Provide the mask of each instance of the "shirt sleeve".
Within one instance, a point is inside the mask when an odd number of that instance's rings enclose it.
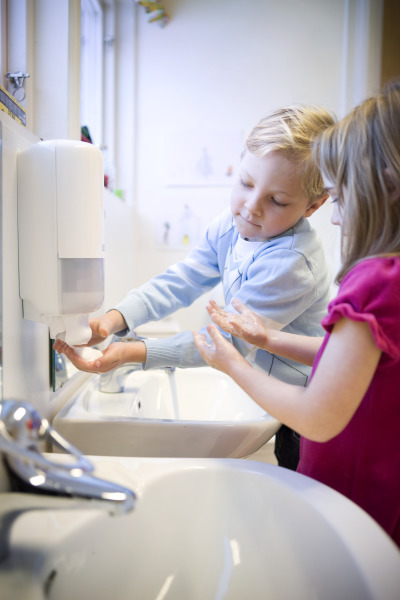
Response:
[[[135,328],[149,321],[159,320],[181,308],[191,305],[195,300],[207,291],[213,288],[220,282],[221,278],[218,262],[217,250],[213,241],[216,236],[214,230],[218,228],[218,220],[215,220],[207,230],[198,246],[190,252],[186,258],[168,268],[165,272],[153,278],[148,282],[136,289],[131,290],[123,300],[113,307],[121,313],[127,324],[127,329],[118,333],[118,335],[124,335]]]
[[[146,346],[146,362],[142,365],[145,370],[169,366],[183,368],[205,366],[206,364],[194,344],[193,335],[191,331],[185,331],[168,338],[147,338],[143,340]],[[207,334],[206,330],[202,330],[201,333]]]
[[[400,301],[400,258],[383,258],[381,259],[367,259],[357,264],[346,276],[343,280],[336,298],[329,304],[327,316],[323,319],[322,324],[326,331],[331,332],[335,323],[343,317],[356,321],[368,323],[377,347],[394,359],[400,359],[400,320],[398,316]]]

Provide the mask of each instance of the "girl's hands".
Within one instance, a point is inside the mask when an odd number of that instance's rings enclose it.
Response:
[[[65,355],[76,368],[82,371],[94,373],[105,373],[123,364],[136,362],[141,363],[146,361],[146,345],[142,342],[118,342],[110,344],[104,351],[102,357],[92,361],[86,361],[75,352],[74,348],[69,346],[64,342],[60,340],[56,340],[54,347],[58,353]]]
[[[248,309],[238,299],[233,299],[231,304],[238,312],[238,314],[228,312],[220,308],[213,299],[207,307],[207,310],[211,318],[220,328],[236,337],[241,339],[260,348],[267,349],[268,341],[268,329],[260,317]]]
[[[206,337],[196,332],[193,333],[195,346],[204,360],[212,367],[230,375],[239,367],[249,364],[243,356],[238,352],[234,346],[223,337],[215,326],[211,324],[207,326],[207,330],[211,338],[212,343],[210,344]]]

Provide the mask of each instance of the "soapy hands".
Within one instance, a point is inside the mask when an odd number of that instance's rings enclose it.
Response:
[[[228,312],[220,308],[213,299],[206,308],[211,318],[220,328],[234,336],[243,340],[260,348],[267,349],[269,338],[268,334],[269,330],[260,317],[250,310],[237,299],[232,299],[232,305],[238,312],[238,314]]]
[[[112,343],[103,351],[102,356],[93,360],[85,360],[85,353],[81,356],[78,348],[71,347],[61,340],[54,341],[54,348],[59,354],[64,354],[78,370],[94,373],[104,373],[124,364],[137,362],[142,363],[146,361],[146,347],[144,343],[140,341],[130,342],[118,342]]]
[[[267,349],[270,331],[260,317],[248,309],[239,300],[234,299],[231,304],[239,313],[231,313],[221,309],[213,299],[206,308],[211,318],[220,328],[234,336],[258,347]],[[208,325],[207,330],[211,338],[211,344],[204,335],[193,333],[195,346],[205,361],[211,366],[222,371],[227,374],[232,376],[236,369],[248,365],[248,361],[237,351],[235,347],[222,336],[214,325]]]
[[[225,339],[214,325],[211,324],[206,327],[211,339],[212,344],[208,341],[206,336],[193,331],[194,343],[202,358],[212,367],[232,376],[236,368],[240,368],[249,364],[246,360],[236,349],[230,342]]]
[[[230,313],[220,308],[212,299],[206,308],[211,318],[221,329],[246,342],[271,353],[282,356],[306,365],[312,366],[323,341],[323,337],[304,336],[285,332],[269,327],[266,322],[235,298],[231,304],[239,313]],[[215,331],[211,337],[212,328],[209,331],[211,338],[218,341],[218,345],[213,346],[209,344],[204,336],[195,335],[195,344],[202,357],[212,366],[230,374],[226,369],[228,349],[222,344],[223,336],[217,336],[215,327]]]

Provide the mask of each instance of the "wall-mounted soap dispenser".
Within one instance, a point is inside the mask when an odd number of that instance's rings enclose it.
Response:
[[[45,323],[49,326],[51,339],[59,337],[71,345],[86,344],[91,336],[91,332],[88,322],[89,313],[96,311],[104,301],[104,223],[103,200],[103,161],[101,151],[93,145],[84,142],[65,140],[51,140],[37,143],[18,155],[18,225],[20,296],[23,301],[24,318]]]

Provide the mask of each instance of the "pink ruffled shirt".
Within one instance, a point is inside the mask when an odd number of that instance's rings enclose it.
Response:
[[[342,281],[337,297],[329,304],[328,315],[321,321],[327,333],[314,364],[313,373],[317,367],[323,351],[327,343],[334,324],[343,317],[357,321],[368,322],[376,344],[383,352],[373,379],[356,413],[343,431],[330,441],[323,443],[314,442],[305,438],[301,438],[299,472],[311,477],[335,489],[356,503],[372,516],[400,546],[400,257],[367,259],[357,264]]]

